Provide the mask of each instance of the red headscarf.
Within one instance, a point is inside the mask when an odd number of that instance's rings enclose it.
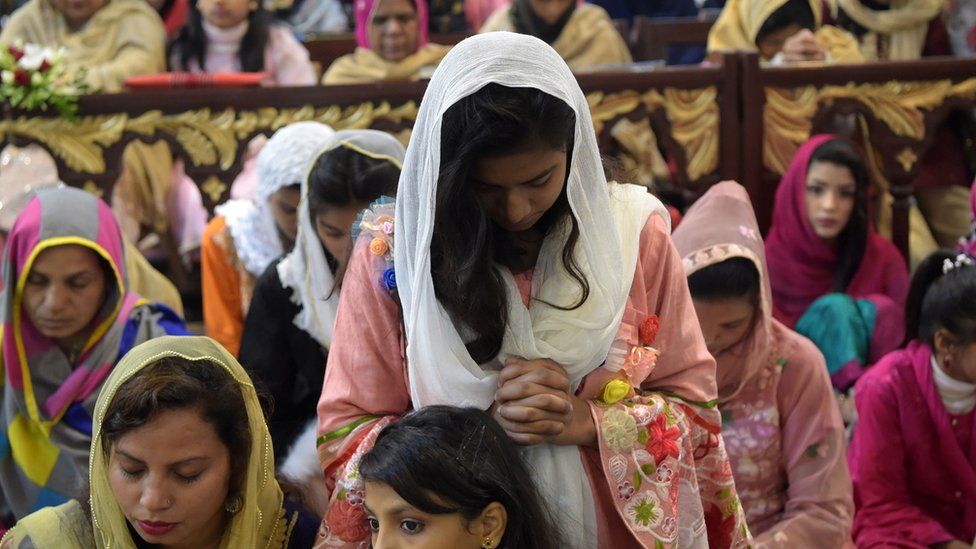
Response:
[[[825,143],[843,138],[833,135],[818,135],[809,139],[798,151],[777,189],[772,225],[766,240],[765,249],[773,294],[774,316],[791,328],[816,299],[834,291],[834,276],[839,259],[837,250],[819,237],[815,232],[806,213],[805,196],[807,174],[811,158],[816,150]],[[904,306],[909,280],[905,262],[894,245],[880,237],[869,224],[864,255],[857,271],[845,292],[855,298],[876,294],[886,295],[899,305]]]

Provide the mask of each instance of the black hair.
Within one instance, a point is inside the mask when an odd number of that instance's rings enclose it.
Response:
[[[186,70],[191,60],[196,60],[201,70],[206,70],[205,59],[209,41],[203,26],[203,17],[197,6],[198,0],[191,0],[189,16],[187,22],[170,46],[168,59],[172,60],[175,52],[181,66],[169,68],[173,70]],[[262,2],[258,0],[256,9],[251,11],[248,16],[249,27],[242,39],[239,54],[242,72],[262,72],[265,68],[265,49],[268,43],[271,23],[271,17],[263,6]]]
[[[197,409],[208,423],[212,425],[218,437],[227,448],[230,456],[231,478],[229,499],[242,495],[251,443],[251,433],[244,399],[238,384],[223,366],[209,360],[190,360],[177,356],[167,356],[146,367],[123,383],[106,409],[102,429],[102,449],[107,454],[114,443],[127,433],[152,421],[164,412],[174,410]]]
[[[838,264],[834,274],[833,288],[835,292],[845,293],[859,268],[865,252],[867,242],[869,222],[868,213],[868,203],[869,179],[868,170],[863,157],[855,145],[847,139],[833,139],[822,144],[812,153],[807,170],[816,162],[824,162],[847,168],[855,182],[855,203],[849,220],[838,238]]]
[[[934,335],[940,329],[946,329],[953,336],[957,343],[964,345],[976,340],[976,268],[968,265],[961,265],[944,274],[944,267],[946,260],[956,263],[957,254],[946,250],[941,250],[933,253],[919,264],[912,278],[906,306],[906,338],[919,340],[926,343],[934,349]]]
[[[504,534],[497,547],[501,549],[554,549],[562,547],[558,534],[536,488],[535,483],[515,445],[498,424],[484,411],[472,408],[457,408],[446,406],[430,406],[411,413],[383,429],[370,452],[364,455],[359,465],[359,471],[364,481],[387,485],[413,507],[430,514],[459,514],[467,522],[476,519],[490,503],[497,502],[506,509],[507,523]]]
[[[762,25],[757,33],[755,41],[757,45],[769,35],[786,28],[793,24],[812,31],[815,29],[816,23],[815,16],[808,0],[789,0],[770,15]]]
[[[493,222],[479,204],[469,175],[473,165],[478,158],[503,156],[538,144],[567,151],[567,179],[569,175],[575,129],[575,112],[565,102],[534,88],[513,88],[491,83],[477,92],[458,101],[445,112],[442,122],[440,175],[437,190],[434,228],[431,246],[431,270],[437,298],[449,313],[473,333],[473,339],[467,343],[467,349],[476,362],[483,363],[495,358],[500,350],[506,327],[507,311],[506,287],[497,266],[517,266],[524,259],[508,233]],[[547,305],[567,310],[579,308],[589,296],[590,286],[573,255],[579,238],[579,226],[570,209],[564,181],[563,190],[554,204],[533,228],[544,235],[561,223],[569,223],[569,237],[562,251],[562,265],[582,289],[577,303]]]
[[[718,301],[728,299],[748,298],[754,305],[758,303],[760,291],[760,275],[753,261],[743,257],[734,257],[715,264],[710,265],[699,270],[688,276],[688,284],[691,295],[695,300],[710,301]]]

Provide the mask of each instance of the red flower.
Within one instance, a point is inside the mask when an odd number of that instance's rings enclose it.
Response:
[[[723,512],[717,505],[711,505],[709,509],[705,514],[705,518],[707,533],[709,547],[731,547],[733,536],[735,529],[735,515],[731,514],[727,517],[723,517]]]
[[[331,532],[344,542],[359,542],[368,538],[370,534],[364,509],[361,505],[353,505],[344,499],[340,500],[336,499],[330,506],[326,516],[326,521]]]
[[[14,71],[14,78],[17,85],[24,87],[29,87],[31,78],[29,73],[27,71],[18,69]]]
[[[18,62],[24,55],[23,51],[12,46],[9,46],[7,49],[9,54],[13,57],[15,62]]]
[[[665,415],[659,415],[647,426],[649,438],[646,444],[646,449],[654,458],[655,464],[660,465],[669,455],[679,459],[680,453],[680,449],[678,441],[681,435],[680,427],[674,426],[668,427]]]
[[[639,338],[642,346],[651,346],[654,342],[657,336],[660,326],[659,317],[656,315],[651,315],[644,320],[639,327]]]
[[[41,64],[38,69],[38,72],[43,74],[44,73],[51,69],[51,65],[47,60],[43,60]]]

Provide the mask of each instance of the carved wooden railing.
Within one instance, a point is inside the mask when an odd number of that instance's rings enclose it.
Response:
[[[742,57],[742,180],[752,195],[762,227],[767,228],[771,217],[776,185],[799,146],[812,134],[828,132],[847,133],[864,144],[888,185],[894,200],[892,216],[892,239],[907,258],[909,247],[909,211],[914,179],[919,173],[919,160],[931,149],[935,131],[955,110],[976,108],[976,59],[932,58],[919,61],[879,63],[843,66],[770,68],[760,66],[756,55]]]
[[[258,134],[269,135],[282,126],[299,121],[316,120],[337,128],[377,128],[404,137],[414,122],[426,83],[399,83],[355,86],[226,90],[196,89],[148,93],[89,96],[82,98],[76,122],[49,116],[9,113],[0,122],[0,145],[35,143],[52,153],[63,181],[108,197],[120,171],[120,159],[125,147],[133,141],[167,141],[175,156],[184,159],[187,173],[200,185],[205,205],[211,209],[227,198],[230,183],[241,171],[247,143]],[[736,140],[739,133],[737,117],[720,116],[737,110],[736,92],[725,87],[736,81],[734,60],[726,67],[669,69],[646,73],[595,73],[578,77],[588,98],[602,149],[607,155],[616,156],[631,173],[651,174],[653,159],[661,150],[675,167],[672,183],[692,198],[720,179],[738,175]]]

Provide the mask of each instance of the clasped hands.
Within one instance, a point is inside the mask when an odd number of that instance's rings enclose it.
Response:
[[[499,386],[495,394],[495,402],[488,411],[512,439],[518,444],[531,445],[547,443],[557,445],[596,446],[596,432],[588,403],[573,393],[569,377],[561,366],[549,359],[528,360],[508,359],[498,377]]]

